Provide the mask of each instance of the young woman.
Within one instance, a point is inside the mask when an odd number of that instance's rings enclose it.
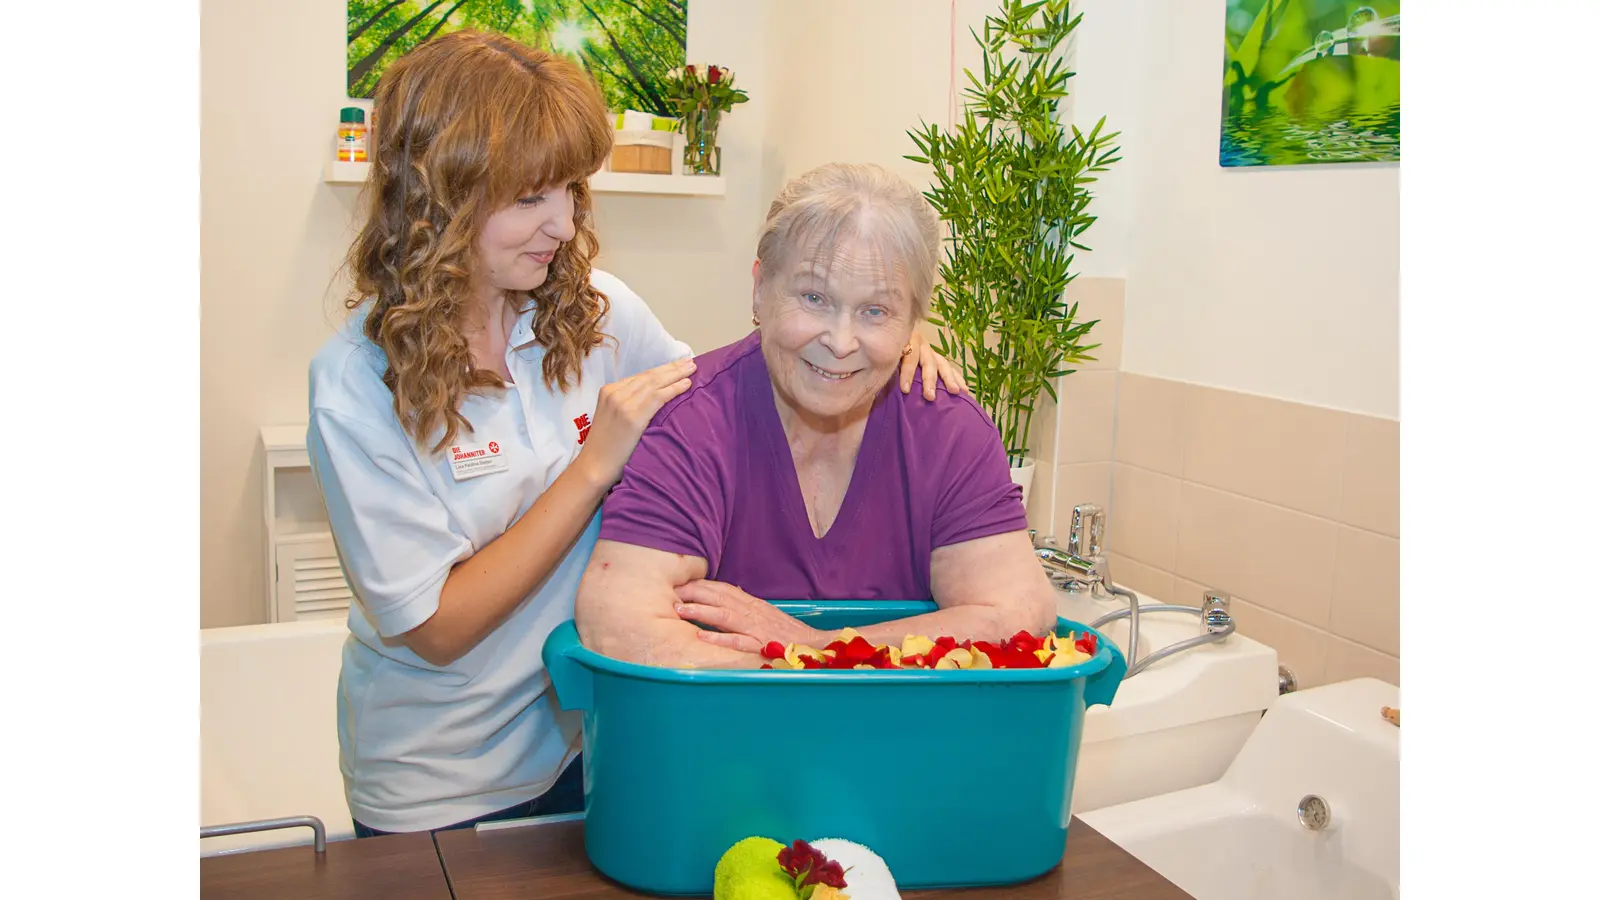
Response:
[[[353,315],[311,362],[308,446],[342,564],[355,592],[339,682],[338,727],[347,797],[358,835],[464,827],[480,821],[582,809],[579,718],[559,711],[541,662],[541,647],[554,626],[573,616],[575,596],[598,532],[597,509],[657,409],[689,387],[691,349],[671,337],[637,294],[613,276],[590,268],[597,247],[586,178],[601,167],[611,148],[612,130],[603,101],[587,76],[573,64],[498,35],[462,31],[427,41],[387,70],[374,96],[377,128],[366,222],[349,255],[354,277]],[[949,366],[919,339],[902,355],[902,390],[909,391],[915,369],[954,382]]]

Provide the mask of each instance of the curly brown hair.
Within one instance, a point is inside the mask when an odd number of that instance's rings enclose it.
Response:
[[[506,387],[498,373],[475,366],[463,326],[472,305],[472,278],[478,267],[477,241],[487,217],[527,192],[571,182],[575,237],[558,249],[543,284],[517,305],[520,313],[534,306],[534,338],[544,348],[543,379],[548,388],[566,390],[580,381],[583,358],[606,338],[598,329],[609,308],[608,299],[590,284],[591,263],[598,250],[586,177],[599,169],[611,151],[613,131],[603,99],[591,79],[576,64],[495,33],[462,31],[430,39],[387,68],[375,90],[372,164],[366,188],[366,221],[347,258],[354,282],[349,309],[371,301],[363,332],[388,358],[384,378],[401,423],[419,444],[443,429],[434,453],[473,428],[459,410],[468,392]]]

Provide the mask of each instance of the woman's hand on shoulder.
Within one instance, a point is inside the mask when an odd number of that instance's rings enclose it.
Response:
[[[900,377],[900,386],[903,394],[910,394],[914,376],[920,368],[922,376],[923,394],[926,400],[933,401],[936,397],[937,382],[943,382],[948,393],[957,394],[966,392],[967,388],[957,367],[936,351],[919,329],[914,331],[911,341],[902,357]]]
[[[684,358],[604,386],[599,391],[595,414],[582,451],[574,464],[599,484],[608,486],[616,482],[645,429],[662,406],[688,389],[696,367],[693,358]]]

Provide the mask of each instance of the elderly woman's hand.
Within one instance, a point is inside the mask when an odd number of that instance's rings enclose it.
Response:
[[[957,368],[934,349],[920,330],[915,330],[911,340],[902,356],[900,382],[902,392],[909,395],[915,374],[920,367],[922,375],[923,393],[926,400],[933,401],[936,397],[936,382],[942,381],[949,393],[958,394],[966,392],[967,388]]]
[[[675,589],[679,600],[676,610],[681,619],[720,630],[699,632],[699,638],[715,645],[746,652],[758,652],[770,642],[805,644],[819,648],[827,639],[826,633],[810,627],[781,611],[766,601],[752,596],[732,584],[697,579]]]

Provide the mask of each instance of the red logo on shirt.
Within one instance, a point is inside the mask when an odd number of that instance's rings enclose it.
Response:
[[[491,454],[498,454],[499,450],[498,443],[492,441],[487,444],[488,449]]]
[[[580,446],[584,444],[592,424],[590,418],[587,414],[583,414],[573,419],[574,423],[578,430],[578,442]]]

